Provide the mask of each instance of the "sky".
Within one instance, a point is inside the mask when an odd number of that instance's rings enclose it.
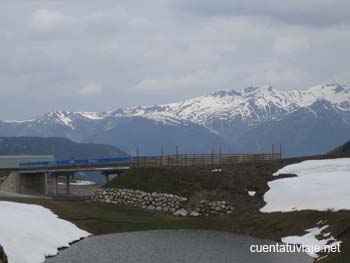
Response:
[[[335,83],[350,85],[350,1],[346,0],[214,0],[69,0],[0,0],[0,120],[22,120],[39,116],[52,110],[85,111],[104,111],[125,107],[168,103],[221,90],[241,89],[250,86],[270,85],[279,89],[304,89],[318,84]]]

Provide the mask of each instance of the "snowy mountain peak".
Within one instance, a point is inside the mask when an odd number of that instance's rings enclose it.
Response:
[[[335,107],[341,110],[350,110],[350,88],[339,84],[328,84],[326,85],[320,85],[304,90],[292,90],[286,91],[272,88],[271,86],[249,87],[240,90],[218,91],[207,95],[185,100],[180,102],[148,107],[139,107],[119,110],[118,116],[136,116],[143,117],[157,121],[170,123],[187,121],[209,127],[213,127],[213,122],[224,121],[242,120],[248,125],[254,125],[263,121],[277,119],[283,115],[291,113],[303,107],[309,107],[316,102],[320,100],[324,100],[334,104]]]

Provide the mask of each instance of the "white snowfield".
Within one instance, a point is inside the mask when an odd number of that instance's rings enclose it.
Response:
[[[295,174],[297,177],[278,179],[268,183],[270,190],[265,193],[264,199],[267,204],[259,211],[264,212],[275,212],[280,211],[285,212],[299,210],[317,210],[321,211],[330,210],[350,210],[350,158],[341,158],[339,159],[311,160],[287,166],[274,173],[274,177],[282,174]]]
[[[58,218],[52,211],[41,206],[9,202],[0,201],[0,243],[8,257],[9,263],[36,263],[43,262],[46,256],[55,256],[58,252],[58,248],[68,247],[71,242],[90,236],[88,232],[81,230],[73,224],[67,221]]]

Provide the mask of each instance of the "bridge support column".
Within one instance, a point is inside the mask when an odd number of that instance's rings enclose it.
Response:
[[[54,175],[54,195],[57,195],[58,193],[58,176],[56,175]]]
[[[67,175],[66,178],[66,194],[69,195],[70,195],[70,175]]]
[[[106,182],[107,184],[110,180],[109,179],[109,174],[107,173],[105,173]]]
[[[47,195],[48,195],[49,190],[48,189],[48,175],[50,174],[46,173],[44,175],[44,194]]]

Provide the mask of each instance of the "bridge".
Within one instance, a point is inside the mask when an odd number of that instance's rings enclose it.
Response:
[[[106,178],[107,183],[111,174],[117,175],[128,170],[131,167],[139,166],[146,167],[165,167],[188,166],[214,166],[248,164],[254,165],[261,162],[280,160],[282,156],[281,152],[277,153],[251,154],[214,154],[213,152],[210,154],[183,154],[152,156],[142,156],[79,160],[71,160],[36,162],[27,162],[19,163],[19,166],[15,168],[4,168],[0,169],[0,174],[11,174],[15,178],[12,191],[20,193],[38,193],[46,195],[51,194],[58,195],[58,184],[59,178],[65,178],[66,191],[66,195],[70,195],[70,182],[75,173],[80,172],[98,172]],[[53,188],[50,192],[49,185],[49,180],[53,184]]]

